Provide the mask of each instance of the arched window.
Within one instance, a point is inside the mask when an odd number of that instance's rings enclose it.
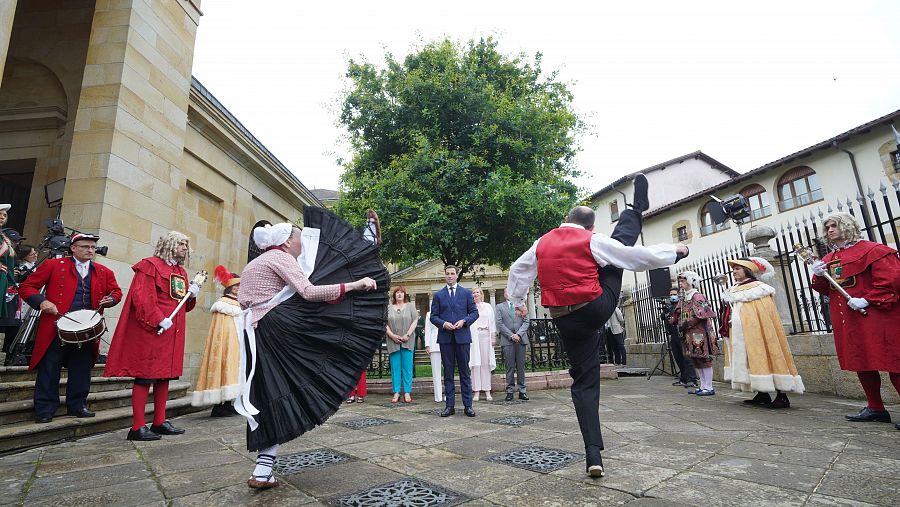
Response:
[[[787,171],[779,180],[777,184],[778,198],[778,205],[779,211],[785,211],[809,204],[823,199],[821,187],[818,177],[814,170],[806,166],[800,166]]]
[[[771,215],[771,210],[768,193],[764,187],[758,184],[751,184],[739,192],[747,199],[751,212],[751,220],[757,220]]]
[[[710,201],[704,205],[700,213],[700,219],[701,229],[700,227],[701,236],[709,235],[722,230],[728,229],[728,225],[727,221],[721,224],[716,224],[712,217],[712,215],[708,208],[716,202]]]
[[[248,253],[247,261],[248,263],[260,255],[263,251],[258,248],[253,239],[253,230],[258,227],[261,227],[267,225],[271,225],[270,221],[263,220],[259,221],[251,228],[249,236]]]

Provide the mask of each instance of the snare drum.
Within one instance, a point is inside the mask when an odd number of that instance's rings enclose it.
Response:
[[[69,312],[60,317],[57,321],[58,336],[63,343],[74,344],[80,344],[87,343],[100,338],[107,330],[104,317],[95,310],[84,310],[78,310]]]

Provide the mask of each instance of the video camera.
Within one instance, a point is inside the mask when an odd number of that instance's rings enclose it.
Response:
[[[47,227],[47,231],[38,250],[49,250],[48,257],[62,257],[70,254],[71,240],[70,235],[66,233],[67,228],[72,233],[81,232],[75,229],[65,227],[62,220],[58,219],[47,219],[43,222]],[[100,255],[106,256],[108,252],[108,246],[105,246],[96,248],[95,252]]]

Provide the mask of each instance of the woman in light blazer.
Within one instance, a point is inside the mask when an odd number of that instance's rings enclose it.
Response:
[[[479,287],[475,287],[472,292],[479,315],[478,319],[471,325],[472,333],[472,341],[470,351],[470,362],[473,396],[473,401],[478,401],[480,392],[484,391],[486,400],[491,401],[491,373],[496,367],[496,358],[494,347],[496,340],[496,321],[493,309],[489,303],[484,302],[484,296],[482,291]]]
[[[411,403],[412,377],[415,340],[414,333],[418,317],[418,313],[414,305],[408,299],[406,287],[400,286],[393,289],[392,302],[388,307],[388,315],[386,331],[388,337],[387,344],[387,350],[389,354],[393,393],[392,403],[397,403],[402,389],[405,403]]]
[[[430,320],[431,312],[426,313],[425,322],[425,332],[424,337],[426,352],[429,354],[434,388],[434,396],[435,402],[444,402],[442,394],[442,384],[443,380],[442,371],[442,361],[441,357],[440,346],[437,342],[438,329]]]

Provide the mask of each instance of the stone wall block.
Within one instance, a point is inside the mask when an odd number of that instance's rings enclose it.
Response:
[[[113,231],[118,231],[132,239],[145,241],[150,236],[151,226],[151,222],[141,217],[126,210],[108,205],[104,205],[104,211],[101,222],[102,228]]]

